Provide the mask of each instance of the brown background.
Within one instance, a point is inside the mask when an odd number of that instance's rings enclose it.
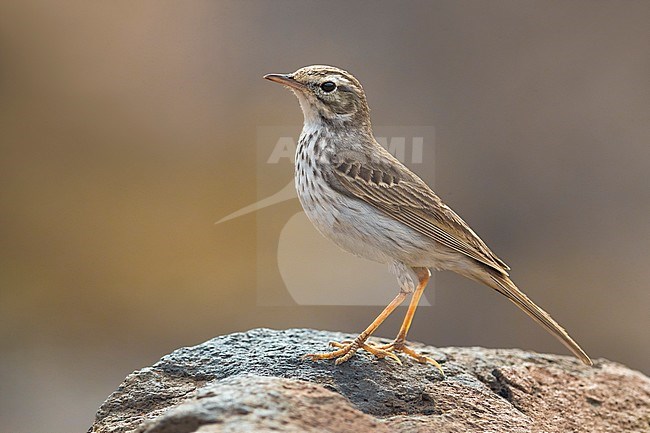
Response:
[[[649,373],[650,207],[650,2],[641,1],[450,1],[398,3],[298,2],[48,2],[4,1],[0,3],[0,431],[84,432],[101,402],[131,370],[150,364],[178,346],[196,344],[215,335],[257,327],[306,327],[358,331],[380,310],[376,307],[259,307],[256,302],[256,220],[265,214],[250,215],[217,227],[212,222],[256,200],[256,126],[302,124],[296,100],[259,76],[315,63],[335,64],[354,72],[364,83],[377,125],[433,125],[436,129],[436,189],[513,268],[514,279],[563,323],[591,355],[619,361]],[[411,338],[433,344],[514,347],[565,353],[563,348],[504,299],[457,276],[444,274],[437,278],[436,304],[416,316]],[[399,325],[395,317],[379,333],[390,337]]]

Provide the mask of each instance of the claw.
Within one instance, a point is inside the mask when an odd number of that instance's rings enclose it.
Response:
[[[427,357],[425,357],[426,361],[425,362],[433,364],[439,371],[443,377],[444,379],[445,375],[445,374],[441,366],[438,362],[431,358]]]
[[[370,344],[365,344],[360,346],[365,350],[371,353],[377,357],[381,359],[387,357],[392,359],[400,365],[402,365],[402,363],[398,356],[394,353],[377,346]]]
[[[328,344],[329,346],[334,347],[341,348],[345,346],[346,345],[353,343],[353,341],[351,340],[345,340],[341,342],[331,341]]]
[[[428,363],[433,365],[439,370],[443,377],[445,376],[444,372],[440,364],[432,358],[422,355],[418,353],[406,346],[403,341],[397,341],[397,340],[388,344],[377,346],[372,345],[373,349],[381,353],[389,353],[394,356],[396,352],[400,352],[405,354],[413,358],[420,363]],[[365,346],[364,349],[368,350]]]
[[[420,363],[429,363],[435,366],[440,372],[444,377],[445,375],[443,370],[439,363],[432,358],[419,354],[413,350],[407,347],[402,345],[402,346],[399,350],[409,356],[410,356]]]
[[[304,355],[302,359],[309,359],[313,361],[328,359],[336,359],[335,364],[338,365],[346,361],[351,358],[360,346],[358,342],[354,341],[340,343],[332,341],[328,344],[339,349],[331,352],[308,354]]]
[[[393,353],[379,349],[372,345],[367,344],[364,342],[353,340],[345,340],[341,342],[330,341],[329,346],[337,348],[337,350],[330,352],[323,353],[305,354],[302,358],[314,361],[326,359],[335,359],[335,365],[339,365],[349,360],[356,352],[360,347],[379,358],[389,357],[401,365],[401,360]]]
[[[432,358],[419,354],[413,350],[405,346],[403,341],[394,341],[391,343],[383,345],[376,345],[364,342],[359,342],[355,340],[345,340],[341,342],[330,341],[328,345],[338,349],[331,352],[308,354],[304,355],[302,359],[308,359],[314,361],[329,359],[335,359],[335,365],[339,365],[349,360],[355,354],[358,349],[363,349],[380,359],[389,358],[398,364],[403,365],[401,360],[397,355],[397,351],[414,358],[417,362],[431,364],[437,368],[444,378],[445,375],[439,363]]]
[[[330,359],[337,358],[341,356],[346,355],[351,349],[347,347],[349,346],[345,346],[333,352],[321,353],[307,354],[303,356],[303,359],[309,359],[315,361],[325,359]]]

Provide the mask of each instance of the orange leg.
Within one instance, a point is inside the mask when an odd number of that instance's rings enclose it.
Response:
[[[429,280],[431,275],[430,271],[426,268],[413,268],[417,273],[419,279],[419,283],[413,295],[403,322],[397,336],[393,342],[389,344],[380,346],[374,346],[373,348],[381,352],[388,352],[394,355],[394,352],[401,352],[413,358],[422,363],[430,363],[437,367],[444,377],[444,373],[440,365],[432,358],[419,354],[405,345],[407,334],[411,324],[420,299]]]
[[[362,348],[380,358],[388,357],[401,364],[400,360],[395,353],[400,352],[412,357],[422,363],[430,363],[437,367],[444,376],[441,366],[433,359],[420,354],[405,346],[406,337],[419,302],[431,275],[430,271],[426,268],[413,268],[418,277],[419,282],[411,300],[403,322],[396,338],[392,343],[386,345],[378,346],[366,342],[369,337],[383,322],[404,300],[408,294],[401,291],[382,312],[358,337],[351,341],[335,342],[329,344],[339,349],[332,352],[308,354],[304,357],[312,360],[331,359],[336,359],[335,364],[338,365],[350,359],[358,349]]]
[[[338,365],[350,359],[359,348],[367,348],[366,341],[370,336],[384,321],[405,299],[409,294],[401,291],[393,300],[371,324],[360,334],[353,341],[341,343],[332,342],[331,345],[340,348],[334,352],[322,353],[308,354],[304,357],[312,360],[331,359],[336,358],[335,364]],[[370,352],[382,357],[386,356],[399,360],[394,354],[370,346],[371,348]]]
[[[408,331],[410,328],[413,318],[421,297],[430,279],[431,273],[427,268],[415,268],[419,279],[419,283],[415,291],[411,300],[406,314],[395,341],[403,343],[405,342]]]

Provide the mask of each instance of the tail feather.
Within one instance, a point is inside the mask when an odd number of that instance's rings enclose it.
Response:
[[[512,302],[545,328],[559,340],[578,358],[585,364],[589,366],[593,365],[592,360],[582,349],[554,319],[545,311],[538,306],[523,293],[516,286],[509,277],[489,270],[489,275],[482,274],[479,279],[508,298]]]

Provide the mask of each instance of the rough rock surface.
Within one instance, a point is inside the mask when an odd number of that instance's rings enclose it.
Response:
[[[401,366],[390,360],[378,360],[362,351],[347,363],[337,367],[330,361],[313,362],[300,359],[303,354],[323,350],[330,340],[350,339],[350,335],[303,329],[282,330],[257,329],[247,332],[220,336],[197,346],[178,349],[152,366],[132,373],[102,405],[89,432],[187,433],[192,432],[399,432],[409,433],[522,432],[650,432],[650,379],[619,364],[598,359],[592,369],[569,357],[539,354],[517,350],[497,350],[478,348],[436,348],[418,345],[418,350],[435,358],[444,366],[445,378],[431,365],[422,365],[404,358]]]

